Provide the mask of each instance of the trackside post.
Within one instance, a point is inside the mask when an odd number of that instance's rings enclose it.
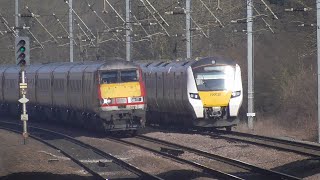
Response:
[[[30,100],[26,98],[27,90],[27,86],[25,72],[25,66],[30,64],[29,51],[30,53],[29,44],[29,38],[27,37],[17,37],[15,41],[16,47],[16,59],[17,65],[20,65],[21,71],[20,70],[21,76],[21,80],[19,84],[20,93],[22,98],[19,99],[19,101],[22,105],[22,110],[21,119],[23,122],[23,132],[24,144],[26,144],[26,141],[28,137],[27,126],[28,116],[26,108],[26,103]]]

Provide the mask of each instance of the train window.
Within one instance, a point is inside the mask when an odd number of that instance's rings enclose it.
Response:
[[[55,91],[59,91],[60,89],[59,84],[59,80],[55,79],[53,81],[53,90]]]
[[[118,81],[118,72],[116,71],[108,71],[104,72],[101,72],[100,76],[101,78],[101,83],[104,84],[117,83]]]
[[[144,79],[143,79],[146,87],[147,84],[147,75],[148,74],[144,73]]]
[[[137,72],[136,70],[130,70],[128,71],[121,71],[121,76],[120,74],[121,80],[121,82],[133,82],[138,81],[138,77]]]
[[[184,66],[190,62],[188,61],[186,62],[185,62],[181,65]]]
[[[49,88],[49,81],[45,79],[39,79],[39,88],[43,91],[47,91]]]
[[[169,64],[171,63],[166,63],[161,66],[164,67],[168,65]]]
[[[162,64],[164,62],[160,62],[154,66],[156,66],[156,67]]]
[[[201,69],[197,70],[197,72],[194,72],[195,81],[197,85],[199,91],[209,91],[216,90],[220,91],[225,90],[231,90],[234,82],[234,70],[232,67],[228,66],[212,66],[210,67],[211,68],[207,67],[201,71]]]
[[[46,80],[46,90],[49,90],[50,82],[49,80]]]
[[[77,85],[77,91],[80,92],[82,85],[82,84],[81,80],[76,81],[78,82]]]

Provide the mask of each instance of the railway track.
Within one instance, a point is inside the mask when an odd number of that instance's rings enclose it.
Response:
[[[221,179],[299,179],[301,178],[290,175],[262,168],[246,163],[196,149],[145,136],[139,135],[132,138],[112,138],[106,137],[106,139],[115,142],[140,148],[184,164],[187,164],[201,170],[205,173]],[[105,170],[106,166],[116,171],[127,169],[126,177],[128,173],[135,178],[144,179],[161,179],[160,177],[154,176],[144,172],[133,166],[115,157],[98,149],[73,138],[68,136],[47,130],[30,126],[30,132],[32,133],[32,137],[56,149],[58,149],[64,154],[82,167],[98,179],[106,179],[106,172],[111,170]],[[318,156],[317,154],[320,150],[320,146],[293,141],[254,135],[264,143],[260,144],[254,141],[245,140],[245,137],[249,137],[253,135],[235,132],[228,133],[224,131],[217,131],[208,133],[202,132],[200,134],[223,138],[236,141],[241,141],[274,148],[273,146],[264,144],[267,139],[275,139],[278,143],[283,142],[289,142],[301,148],[307,146],[311,153],[306,154],[306,152],[302,153],[296,152],[297,153],[312,156]],[[14,123],[0,121],[0,129],[2,125],[11,131],[21,127]],[[183,155],[188,153],[196,155],[202,159],[202,161],[193,160]],[[88,159],[96,159],[95,164],[89,162]],[[292,151],[282,147],[281,150]],[[73,145],[64,145],[69,143]],[[112,163],[114,164],[112,166],[108,165]],[[233,138],[232,134],[237,138]],[[244,136],[241,138],[241,134]]]
[[[200,132],[201,135],[206,135],[215,138],[221,138],[233,141],[237,141],[268,147],[274,149],[282,150],[284,151],[291,152],[307,156],[319,158],[320,156],[320,145],[315,144],[296,141],[277,138],[257,135],[232,131],[232,132],[221,131],[217,130],[219,131],[209,132]]]
[[[264,136],[247,133],[238,132],[234,131],[216,130],[208,132],[200,130],[182,130],[172,129],[172,131],[165,130],[161,128],[157,127],[150,127],[153,129],[159,129],[164,132],[173,132],[171,131],[190,134],[198,134],[211,137],[216,139],[217,138],[225,139],[227,140],[240,142],[257,145],[288,152],[291,152],[306,156],[318,158],[320,157],[320,145],[313,143],[304,142],[271,137]]]
[[[151,179],[158,180],[163,179],[143,171],[132,165],[114,156],[92,146],[84,143],[69,136],[45,129],[37,127],[29,126],[30,137],[35,139],[53,148],[58,150],[62,153],[87,171],[94,176],[95,179],[111,179],[122,178],[145,179]],[[21,133],[21,125],[16,123],[0,121],[0,128],[3,129],[18,133]]]
[[[206,152],[188,147],[153,138],[145,136],[140,135],[135,137],[119,139],[120,138],[106,138],[109,140],[132,146],[138,147],[143,149],[176,161],[190,165],[202,170],[204,172],[219,178],[228,179],[301,179],[290,175],[262,168],[239,161]],[[205,158],[208,160],[204,163],[202,162],[200,163],[183,156],[185,152],[196,155],[201,158]]]

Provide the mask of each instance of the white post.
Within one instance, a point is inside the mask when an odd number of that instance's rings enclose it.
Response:
[[[248,120],[248,127],[251,129],[253,129],[253,119],[255,115],[254,110],[254,99],[253,72],[253,16],[252,18],[253,12],[253,4],[252,0],[247,0],[247,43],[248,47],[247,47],[248,75],[248,114],[247,112]]]
[[[131,21],[131,7],[130,0],[126,0],[126,23],[125,21],[126,25],[126,59],[127,61],[131,61],[131,26],[132,28],[131,24],[130,19]]]
[[[26,140],[28,136],[27,129],[28,114],[27,113],[26,104],[29,100],[26,97],[27,83],[25,81],[25,67],[23,64],[21,67],[21,83],[19,85],[20,87],[20,91],[22,95],[22,98],[20,99],[19,100],[20,103],[22,103],[22,110],[21,119],[23,122],[23,130],[24,144],[26,144]]]
[[[73,28],[73,1],[71,0],[69,0],[69,4],[68,2],[69,6],[69,34],[70,38],[69,36],[70,44],[70,62],[73,62],[73,54],[74,56],[73,47],[74,43]]]
[[[191,9],[191,0],[186,0],[186,13],[185,11],[186,15],[186,47],[187,55],[187,59],[190,59],[192,55],[191,44],[191,17],[190,13]]]
[[[19,28],[19,0],[15,0],[15,23],[16,31],[15,29],[16,36],[19,36],[19,31],[18,26]]]

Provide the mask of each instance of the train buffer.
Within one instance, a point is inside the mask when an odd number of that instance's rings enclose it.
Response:
[[[161,147],[160,151],[164,153],[165,153],[175,156],[179,156],[184,153],[184,151],[180,149],[172,148],[165,147]]]

